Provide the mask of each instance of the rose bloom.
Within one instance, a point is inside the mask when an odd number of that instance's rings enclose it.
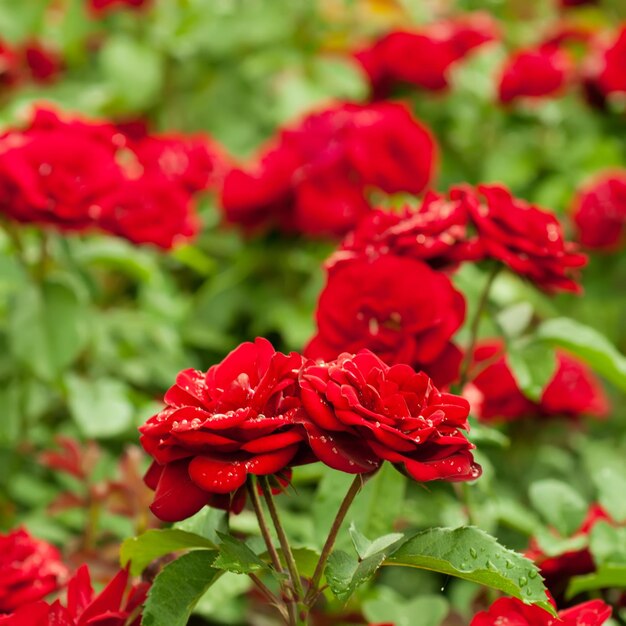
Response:
[[[386,102],[372,105],[343,104],[305,117],[298,125],[284,130],[261,154],[256,163],[247,168],[234,167],[226,175],[222,189],[221,202],[226,219],[250,229],[270,225],[288,232],[300,232],[310,235],[344,235],[371,209],[366,196],[369,188],[376,188],[386,193],[405,192],[419,194],[430,180],[434,166],[435,145],[428,131],[418,123],[404,106]]]
[[[587,547],[576,550],[570,550],[554,556],[547,556],[540,547],[538,542],[533,538],[524,556],[532,560],[538,565],[545,580],[545,585],[553,596],[558,599],[563,598],[571,577],[593,573],[596,568],[591,553]],[[598,504],[592,504],[579,529],[574,533],[573,537],[587,537],[597,522],[604,521],[613,523],[607,512]]]
[[[173,134],[148,134],[147,130],[140,138],[128,138],[128,147],[134,154],[147,175],[158,176],[162,177],[169,182],[176,184],[189,193],[194,193],[202,191],[211,187],[223,173],[224,163],[225,158],[220,148],[207,137],[196,135],[189,136]]]
[[[383,460],[391,462],[402,472],[417,481],[446,480],[450,481],[471,480],[480,476],[480,467],[474,462],[471,452],[473,447],[459,429],[467,430],[469,405],[463,398],[438,391],[426,374],[415,372],[410,366],[402,364],[389,366],[367,349],[355,354],[343,353],[334,361],[318,363],[310,362],[305,365],[300,375],[301,398],[305,416],[304,423],[313,452],[322,462],[338,470],[350,473],[366,473],[376,469]]]
[[[572,244],[564,241],[560,224],[556,216],[513,196],[503,185],[479,185],[474,192],[478,201],[468,204],[471,218],[486,256],[502,262],[514,272],[531,281],[539,288],[549,292],[564,291],[579,293],[582,289],[572,277],[571,273],[585,264],[587,259],[585,255],[574,252]],[[472,193],[471,188],[465,188],[466,193]]]
[[[520,50],[507,60],[501,76],[499,86],[499,98],[501,102],[507,103],[522,97],[539,98],[553,96],[559,93],[565,86],[573,70],[573,64],[568,53],[554,46],[543,46],[536,49]]]
[[[607,40],[600,38],[596,39],[595,44],[585,64],[585,75],[587,86],[596,97],[597,102],[602,105],[602,99],[613,94],[626,94],[626,24],[622,24],[613,39]]]
[[[8,44],[0,41],[0,86],[5,88],[13,86],[19,81],[20,75],[20,61],[18,53]]]
[[[193,237],[199,231],[192,198],[187,192],[163,178],[146,175],[136,180],[126,181],[123,185],[105,194],[92,209],[91,213],[101,228],[116,235],[138,244],[153,244],[164,249],[169,249]]]
[[[461,358],[460,350],[451,342],[451,338],[465,320],[465,301],[461,293],[455,290],[447,276],[433,270],[424,263],[415,259],[385,255],[372,259],[357,259],[343,263],[329,273],[327,283],[319,299],[316,314],[318,332],[305,349],[305,355],[312,359],[331,360],[343,352],[355,353],[364,348],[369,349],[389,364],[406,363],[417,369],[422,369],[439,385],[449,384],[457,377]]]
[[[594,600],[580,604],[559,612],[556,619],[543,609],[533,605],[529,605],[516,598],[501,598],[493,603],[488,611],[479,613],[472,619],[471,626],[602,626],[610,618],[612,611],[611,607],[600,600]]]
[[[92,589],[88,566],[82,565],[68,584],[67,605],[63,606],[59,600],[51,604],[42,601],[27,605],[8,615],[0,617],[0,626],[139,626],[141,621],[141,612],[135,613],[145,601],[149,585],[145,582],[128,587],[128,570],[121,570],[98,595]],[[131,615],[136,618],[129,622]]]
[[[573,218],[578,230],[578,238],[582,245],[588,248],[606,250],[614,250],[620,247],[626,234],[626,172],[618,172],[604,175],[581,190],[576,198],[573,211]]]
[[[242,509],[245,498],[244,488],[248,475],[288,475],[289,466],[295,463],[305,437],[300,427],[293,422],[293,415],[300,407],[297,391],[297,377],[303,358],[295,353],[287,355],[276,352],[267,340],[258,338],[254,343],[244,343],[234,350],[220,363],[211,367],[206,373],[189,369],[181,372],[165,396],[166,408],[148,420],[140,429],[142,446],[154,459],[145,479],[148,486],[156,491],[151,509],[156,516],[165,521],[178,521],[190,516],[206,505],[238,511]]]
[[[590,370],[584,364],[563,352],[557,352],[557,368],[552,378],[544,390],[539,402],[535,403],[524,396],[520,390],[506,361],[503,342],[497,340],[486,340],[479,343],[475,349],[473,369],[479,371],[465,390],[465,395],[472,400],[473,409],[482,421],[513,421],[528,417],[564,417],[575,419],[585,416],[596,417],[605,417],[609,410],[609,402],[601,384]]]
[[[24,605],[40,599],[57,590],[64,584],[68,573],[66,568],[61,561],[61,556],[57,549],[48,543],[31,537],[26,530],[20,528],[5,534],[0,534],[0,613],[12,612]]]
[[[407,84],[435,91],[447,88],[449,80],[449,71],[452,66],[474,49],[497,38],[498,34],[494,20],[486,13],[466,15],[456,19],[433,24],[417,32],[394,31],[384,36],[371,46],[356,53],[355,58],[366,74],[371,85],[374,98],[385,98],[396,84]]]
[[[425,262],[435,269],[453,269],[462,261],[474,261],[482,259],[483,253],[477,237],[470,233],[469,215],[467,201],[475,199],[460,190],[453,189],[448,197],[429,191],[418,208],[406,207],[396,213],[379,209],[372,212],[359,222],[355,230],[349,233],[342,243],[340,249],[331,256],[326,265],[332,268],[347,260],[362,257],[373,258],[382,254],[411,257]]]
[[[23,48],[23,55],[31,77],[36,82],[45,84],[54,82],[62,68],[62,62],[57,52],[51,48],[37,41],[31,41]]]
[[[89,4],[89,9],[97,16],[114,10],[123,8],[139,10],[145,8],[150,4],[150,0],[88,0]]]
[[[124,183],[123,174],[115,159],[116,148],[112,141],[115,131],[110,125],[85,122],[78,120],[64,120],[51,111],[38,109],[28,128],[23,132],[11,131],[0,138],[0,211],[18,221],[52,225],[64,230],[83,230],[93,225],[94,217],[94,206],[105,192]]]

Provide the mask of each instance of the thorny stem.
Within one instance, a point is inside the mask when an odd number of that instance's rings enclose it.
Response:
[[[253,482],[249,481],[247,484],[247,488],[252,504],[255,513],[259,524],[260,530],[268,551],[272,563],[277,572],[283,572],[283,567],[281,561],[272,541],[269,530],[257,491]]]
[[[364,484],[364,479],[362,475],[357,474],[354,479],[339,508],[332,525],[328,536],[324,545],[317,565],[313,575],[307,595],[305,599],[305,605],[311,607],[319,595],[318,588],[327,561],[330,555],[339,531],[347,513],[354,499]]]
[[[303,592],[299,574],[297,568],[289,542],[281,523],[271,491],[271,485],[267,476],[263,476],[258,478],[273,523],[277,534],[284,558],[286,562],[296,600],[300,600],[303,596]]]
[[[489,274],[479,300],[476,312],[472,321],[470,329],[470,337],[467,349],[462,362],[458,385],[461,390],[468,381],[470,367],[472,362],[474,349],[478,336],[481,318],[488,302],[490,291],[495,279],[502,267],[496,264]]]

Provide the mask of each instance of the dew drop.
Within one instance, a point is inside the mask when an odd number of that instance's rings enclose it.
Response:
[[[477,557],[477,552],[474,548],[470,548],[470,554],[473,559],[476,559]]]
[[[511,561],[507,560],[505,564],[506,568],[509,569],[513,568],[513,563]]]
[[[520,577],[518,582],[519,582],[520,587],[523,587],[527,585],[528,583],[528,581],[526,577],[522,576],[523,577]]]
[[[538,574],[536,570],[530,570],[528,573],[528,578],[531,579],[531,580],[536,578]]]

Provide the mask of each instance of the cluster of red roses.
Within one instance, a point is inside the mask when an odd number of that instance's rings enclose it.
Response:
[[[269,225],[310,235],[342,235],[354,227],[370,209],[366,191],[376,189],[388,193],[404,192],[418,194],[427,186],[433,173],[435,145],[428,131],[400,104],[383,102],[370,105],[342,104],[305,117],[298,125],[282,130],[274,141],[262,151],[256,163],[246,168],[234,167],[225,177],[221,200],[226,219],[249,229]]]
[[[46,542],[33,538],[23,529],[18,529],[5,535],[0,534],[0,626],[87,626],[105,623],[109,626],[139,626],[141,619],[139,609],[145,600],[148,588],[147,584],[132,585],[128,590],[128,571],[122,570],[114,577],[100,594],[94,594],[87,566],[82,565],[70,579],[68,569],[63,563],[57,549]],[[58,600],[47,602],[43,598],[60,590],[67,585],[67,601],[64,605]],[[128,621],[132,616],[136,618],[132,622]]]
[[[471,445],[459,429],[467,429],[469,405],[463,398],[438,391],[428,377],[404,364],[389,366],[367,349],[355,354],[344,354],[326,363],[308,361],[295,352],[287,355],[275,351],[266,339],[258,339],[253,343],[244,343],[205,373],[191,369],[181,372],[165,397],[166,407],[140,427],[142,447],[155,459],[146,476],[146,483],[157,492],[151,509],[158,518],[168,521],[182,520],[207,505],[239,512],[243,508],[248,475],[275,475],[280,481],[289,481],[289,467],[318,460],[333,468],[352,474],[370,474],[386,460],[417,481],[443,480],[454,481],[476,479],[481,470],[472,458]]]
[[[355,352],[366,347],[389,363],[407,363],[428,373],[439,386],[457,381],[463,354],[451,339],[465,320],[465,298],[453,286],[449,275],[461,262],[489,259],[503,264],[546,291],[580,291],[570,272],[584,264],[585,258],[564,241],[558,221],[553,215],[514,197],[504,187],[482,185],[476,188],[465,186],[454,188],[446,195],[429,192],[418,207],[406,207],[397,212],[372,210],[347,237],[327,262],[328,278],[316,310],[318,332],[305,349],[305,356],[316,359],[332,359],[342,352]],[[559,366],[540,403],[532,403],[523,396],[506,364],[501,345],[488,342],[475,350],[474,363],[480,371],[467,393],[474,401],[477,415],[485,419],[499,418],[514,419],[529,415],[572,416],[605,414],[607,401],[601,386],[585,366],[568,355],[559,355]]]
[[[177,242],[193,235],[197,228],[194,212],[194,195],[211,184],[218,169],[219,158],[215,147],[204,138],[149,134],[140,124],[122,128],[106,122],[95,122],[74,118],[62,118],[51,110],[38,108],[26,128],[10,130],[0,135],[0,213],[21,222],[55,226],[66,231],[103,230],[140,244],[151,243],[163,248],[170,248]]]
[[[626,26],[612,34],[598,33],[577,27],[565,25],[534,46],[515,51],[505,62],[498,79],[498,96],[503,104],[519,98],[534,98],[552,96],[559,93],[570,83],[578,82],[583,85],[591,103],[602,106],[605,99],[616,94],[626,94]],[[499,39],[499,28],[490,16],[479,13],[432,24],[419,30],[407,31],[394,31],[387,34],[370,46],[356,53],[355,58],[366,74],[370,83],[371,97],[377,99],[388,96],[396,85],[404,84],[434,91],[442,90],[448,87],[452,68],[476,48]],[[586,46],[587,53],[578,68],[569,49],[572,43]]]

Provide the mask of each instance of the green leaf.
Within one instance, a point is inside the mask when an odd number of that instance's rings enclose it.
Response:
[[[583,451],[584,460],[589,474],[598,492],[598,501],[616,522],[626,522],[626,498],[615,497],[615,494],[626,493],[626,458],[622,449],[616,449],[614,445],[608,445],[586,441]]]
[[[506,356],[506,360],[517,383],[523,394],[535,403],[539,401],[546,387],[554,375],[557,365],[556,357],[554,351],[550,346],[536,342],[525,343],[521,345],[512,344]]]
[[[210,507],[205,507],[196,514],[184,520],[175,523],[174,527],[187,532],[199,535],[207,539],[215,545],[219,544],[219,533],[228,533],[227,512]]]
[[[53,380],[73,362],[84,347],[87,339],[86,316],[85,308],[78,294],[70,285],[55,281],[46,281],[39,287],[32,285],[26,286],[17,294],[9,313],[9,325],[10,347],[16,358],[27,366],[37,375],[46,380]]]
[[[502,310],[496,315],[496,319],[503,332],[508,338],[513,339],[519,337],[528,327],[533,317],[534,310],[532,305],[527,302],[518,302],[507,307]]]
[[[156,47],[147,45],[122,35],[114,35],[107,38],[100,52],[99,62],[105,77],[114,96],[114,106],[126,112],[140,110],[153,103],[158,96],[162,86],[164,69],[162,56]]]
[[[557,529],[562,536],[567,537],[575,533],[584,520],[588,507],[584,499],[566,483],[553,479],[545,479],[533,483],[529,489],[529,497],[535,509],[540,513],[547,523]]]
[[[358,558],[340,550],[333,552],[328,561],[325,571],[326,578],[330,588],[337,597],[343,600],[347,600],[359,586],[371,579],[375,573],[383,563],[403,542],[404,536],[400,534],[387,535],[371,542],[352,527],[351,532],[355,547],[360,554]]]
[[[600,567],[606,564],[619,565],[617,564],[626,566],[626,528],[614,526],[602,520],[595,523],[590,532],[589,545],[595,564]]]
[[[564,348],[581,359],[623,391],[626,391],[626,358],[613,345],[607,338],[594,329],[569,318],[555,318],[542,323],[537,330],[537,337],[553,346]]]
[[[575,576],[570,581],[566,593],[566,598],[570,599],[581,593],[608,588],[626,588],[626,565],[616,565],[608,564],[601,567],[594,573],[582,576]]]
[[[516,597],[529,604],[536,604],[554,615],[554,611],[547,599],[546,592],[537,568],[532,562],[521,555],[500,545],[493,537],[476,527],[464,527],[456,529],[435,528],[420,532],[410,538],[382,564],[414,567],[434,571],[465,579],[499,590]]]
[[[126,539],[121,545],[120,554],[120,561],[123,568],[130,562],[132,575],[139,575],[150,563],[161,557],[178,551],[202,548],[214,550],[216,547],[214,543],[203,537],[192,533],[177,529],[165,529],[161,530],[149,530],[139,536]]]
[[[264,569],[269,569],[267,564],[258,557],[243,541],[226,534],[217,532],[221,542],[218,547],[220,553],[212,565],[216,568],[229,571],[236,574],[246,574]]]
[[[74,375],[69,375],[67,379],[68,401],[72,417],[84,436],[90,438],[104,438],[116,436],[130,429],[133,424],[134,409],[130,401],[128,389],[124,383],[111,378],[100,378],[92,380]]]
[[[400,598],[394,597],[390,598],[382,597],[374,600],[370,600],[363,603],[363,612],[368,621],[372,623],[391,623],[395,626],[415,626],[419,615],[419,626],[439,626],[448,613],[448,603],[444,597],[433,595],[424,595],[407,602],[402,602]]]
[[[142,626],[185,626],[196,604],[211,585],[218,579],[222,572],[211,566],[218,553],[212,550],[196,550],[182,556],[165,566],[155,579],[150,589],[143,613]]]

